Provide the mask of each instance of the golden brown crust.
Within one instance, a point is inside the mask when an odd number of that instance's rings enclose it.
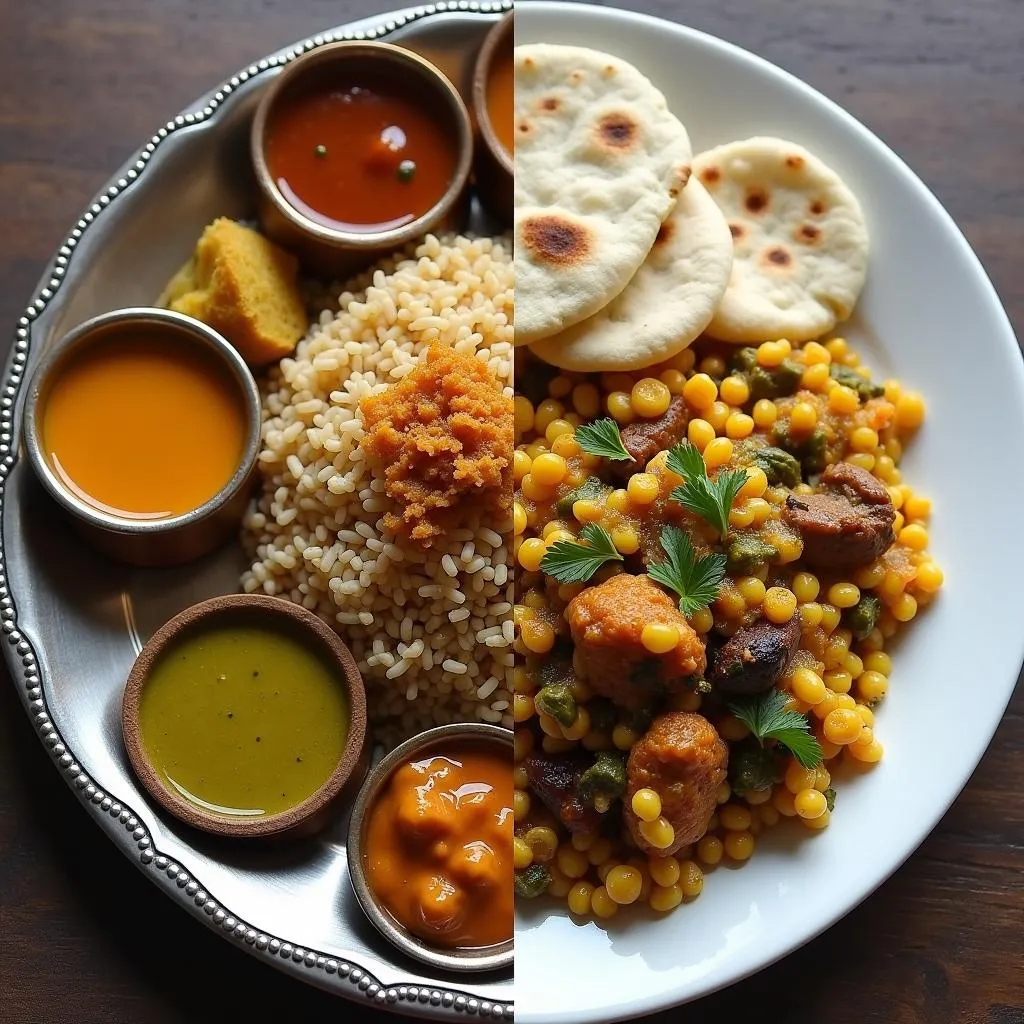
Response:
[[[306,330],[308,321],[298,288],[298,263],[294,257],[253,230],[226,218],[219,218],[206,228],[197,245],[194,259],[175,276],[165,292],[168,307],[199,319],[224,335],[250,365],[261,365],[289,355]]]
[[[507,518],[511,511],[513,428],[513,404],[485,363],[442,344],[434,344],[417,368],[381,393],[360,403],[367,431],[361,446],[383,470],[386,491],[396,508],[384,515],[385,527],[428,547],[471,511],[494,512],[496,520]]]
[[[699,714],[684,712],[670,712],[655,719],[645,736],[632,747],[627,765],[627,791],[624,803],[624,816],[633,838],[641,849],[653,856],[670,856],[683,846],[696,842],[705,832],[716,805],[717,790],[726,777],[728,747],[708,720]],[[654,790],[661,799],[663,816],[672,824],[675,834],[672,845],[664,849],[654,848],[640,831],[640,821],[632,810],[631,801],[636,791],[646,788]]]
[[[689,677],[703,672],[706,665],[704,645],[671,598],[646,575],[637,576],[621,573],[596,586],[590,586],[571,601],[566,612],[578,656],[586,675],[586,682],[593,691],[628,708],[646,707],[661,694],[684,690]],[[675,625],[681,636],[676,647],[666,654],[654,656],[641,643],[643,628],[650,623]]]

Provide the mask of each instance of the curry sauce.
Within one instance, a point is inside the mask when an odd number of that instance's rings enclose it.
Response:
[[[513,842],[512,777],[508,760],[479,745],[465,743],[399,767],[371,810],[364,855],[368,882],[377,897],[404,927],[431,945],[448,948],[483,948],[507,941],[513,936]]]

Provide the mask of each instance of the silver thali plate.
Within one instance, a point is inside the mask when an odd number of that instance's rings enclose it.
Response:
[[[347,820],[340,817],[315,838],[276,847],[239,845],[202,835],[157,812],[131,773],[120,731],[120,698],[124,680],[141,645],[160,624],[195,601],[236,591],[245,556],[233,546],[204,561],[173,570],[136,570],[105,561],[75,539],[35,481],[18,448],[25,381],[43,354],[74,325],[112,308],[150,304],[189,254],[204,226],[219,215],[242,219],[254,216],[255,187],[248,159],[248,126],[259,97],[282,65],[302,53],[336,39],[386,39],[420,52],[447,73],[468,99],[473,59],[487,29],[511,4],[460,1],[381,14],[299,42],[243,69],[161,128],[92,201],[47,267],[33,300],[18,323],[0,398],[0,627],[10,672],[36,731],[63,776],[117,848],[177,903],[228,941],[307,983],[352,998],[423,1017],[512,1019],[512,975],[432,976],[390,946],[363,916],[348,882],[345,850]]]

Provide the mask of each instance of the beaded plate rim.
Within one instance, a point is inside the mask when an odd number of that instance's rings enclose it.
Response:
[[[5,657],[36,732],[62,776],[88,810],[143,873],[199,919],[240,948],[303,981],[352,1000],[361,1000],[424,1017],[479,1016],[500,1020],[513,1020],[514,1003],[482,999],[443,985],[382,984],[368,968],[344,958],[330,956],[252,927],[215,898],[191,873],[155,847],[152,836],[129,805],[102,789],[82,767],[52,718],[43,687],[40,662],[31,642],[19,629],[17,610],[8,580],[4,542],[0,534],[0,629]],[[127,169],[109,181],[84,211],[54,256],[29,305],[18,319],[0,393],[0,522],[5,509],[7,481],[19,458],[14,414],[24,382],[32,341],[32,327],[65,281],[77,246],[94,221],[143,173],[161,144],[179,129],[208,121],[242,84],[334,40],[378,40],[417,22],[445,13],[492,15],[512,10],[513,0],[443,0],[437,3],[386,13],[377,20],[364,19],[312,36],[240,70],[199,101],[202,106],[182,112],[162,126],[128,162]]]

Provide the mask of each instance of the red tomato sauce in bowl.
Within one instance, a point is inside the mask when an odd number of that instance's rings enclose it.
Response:
[[[271,178],[287,202],[311,221],[344,231],[374,233],[399,228],[428,212],[444,195],[454,177],[458,160],[457,145],[446,122],[399,85],[379,76],[363,73],[357,77],[328,79],[281,97],[269,120],[265,140],[265,157]]]

